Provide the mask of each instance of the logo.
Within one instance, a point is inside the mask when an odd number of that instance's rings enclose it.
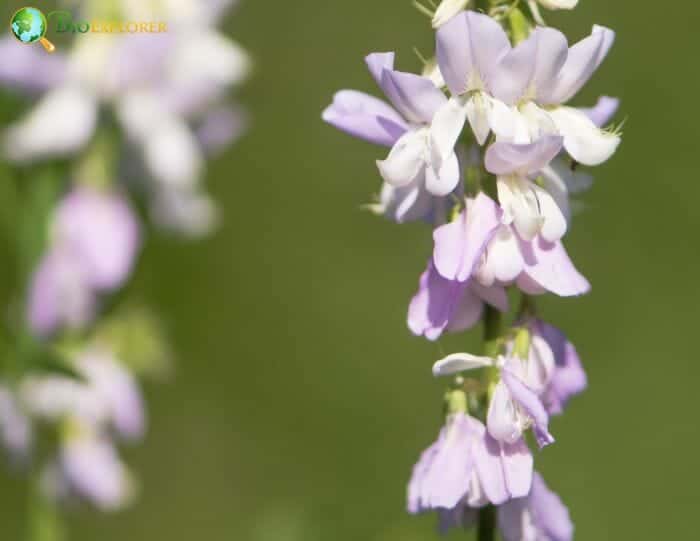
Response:
[[[32,44],[39,42],[50,54],[57,50],[53,43],[46,38],[48,27],[48,20],[55,20],[55,32],[61,34],[69,33],[76,34],[96,33],[117,34],[129,34],[144,33],[157,34],[167,32],[167,23],[162,22],[112,21],[97,20],[93,21],[74,21],[70,12],[66,11],[56,11],[49,13],[47,18],[41,10],[33,7],[25,7],[18,10],[11,18],[10,25],[11,31],[17,40],[25,44]]]
[[[55,46],[45,37],[48,27],[47,17],[39,9],[32,7],[24,7],[17,11],[13,16],[10,23],[11,30],[14,36],[21,42],[25,44],[32,44],[38,41],[44,47],[47,52],[52,53],[55,51]]]

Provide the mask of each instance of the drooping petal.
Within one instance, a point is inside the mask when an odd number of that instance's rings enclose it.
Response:
[[[484,492],[489,501],[495,505],[501,505],[511,498],[506,482],[503,467],[501,455],[502,448],[499,442],[494,439],[486,432],[483,437],[479,439],[474,447],[474,463]]]
[[[608,124],[619,108],[620,103],[620,99],[607,96],[601,96],[594,107],[588,108],[579,108],[597,127],[602,127]]]
[[[98,290],[109,290],[120,286],[129,276],[133,267],[140,244],[139,226],[133,211],[125,198],[119,193],[94,189],[87,187],[80,187],[75,189],[62,200],[55,212],[54,225],[56,238],[54,242],[68,245],[77,260],[76,264],[81,267],[92,287]]]
[[[476,92],[466,101],[465,108],[466,116],[476,140],[479,145],[483,146],[490,132],[491,128],[492,101],[484,92]]]
[[[93,319],[95,311],[96,299],[85,270],[80,264],[79,258],[72,252],[57,248],[45,255],[32,276],[28,300],[27,315],[29,325],[33,332],[42,337],[48,336],[61,326],[72,328],[81,328]]]
[[[528,500],[533,519],[539,530],[551,541],[570,541],[573,539],[574,527],[571,521],[568,510],[557,494],[551,491],[539,474],[535,474],[532,485],[532,490]]]
[[[619,135],[605,131],[599,128],[583,113],[576,109],[568,107],[556,107],[549,112],[560,134],[564,137],[564,147],[571,157],[579,163],[590,166],[598,165],[609,159],[615,152],[621,141]]]
[[[590,284],[575,268],[561,242],[550,243],[540,237],[529,243],[521,241],[520,245],[524,260],[524,275],[540,287],[557,295],[564,297],[586,294],[590,289]]]
[[[60,459],[62,468],[65,476],[73,490],[80,496],[104,511],[113,511],[124,507],[130,500],[133,495],[133,490],[127,470],[119,458],[115,449],[106,439],[95,436],[82,436],[70,440],[62,446]]]
[[[461,372],[491,366],[495,363],[491,357],[478,356],[466,353],[454,353],[436,362],[433,366],[433,375],[436,377],[449,376]]]
[[[468,207],[460,215],[456,220],[435,230],[434,235],[435,247],[433,257],[436,268],[441,275],[448,279],[463,282],[469,279],[487,244],[498,229],[500,221],[500,211],[492,200],[481,192],[475,199],[469,201]]]
[[[505,483],[511,498],[520,498],[525,496],[530,492],[533,481],[533,473],[534,459],[532,454],[524,439],[521,438],[513,444],[501,443],[501,457],[503,465]]]
[[[437,441],[423,453],[414,469],[408,489],[408,511],[414,513],[434,509],[451,509],[457,506],[468,491],[474,462],[472,450],[483,429],[481,423],[465,414],[456,414],[451,417],[441,431]]]
[[[561,151],[564,141],[563,137],[547,135],[530,144],[516,144],[498,141],[494,143],[488,148],[485,158],[485,166],[488,171],[496,175],[509,175],[513,174],[524,175],[537,172],[543,169]]]
[[[478,318],[481,311],[481,303],[471,295],[469,299],[465,302],[463,298],[467,292],[467,284],[448,280],[442,277],[435,269],[431,260],[426,270],[420,277],[419,289],[410,304],[408,315],[408,326],[415,335],[422,335],[431,340],[436,340],[448,326],[457,308],[460,307],[462,312],[460,320],[464,323],[466,319],[472,319],[467,315]],[[470,305],[476,303],[476,308]],[[463,305],[467,301],[467,306]]]
[[[503,382],[512,398],[532,420],[534,424],[533,429],[539,446],[543,447],[554,442],[554,438],[551,435],[548,430],[549,417],[541,401],[535,392],[531,389],[511,371],[507,368],[504,368],[501,373]],[[493,434],[489,422],[489,431]]]
[[[398,140],[391,150],[387,158],[382,161],[377,161],[377,165],[380,173],[383,179],[390,184],[396,187],[400,187],[405,186],[415,181],[419,174],[424,174],[425,166],[425,136],[419,132],[413,131],[408,131]]]
[[[502,379],[496,386],[490,400],[487,416],[487,428],[491,437],[500,442],[511,444],[515,443],[522,438],[524,426],[524,421],[515,403],[508,387]]]
[[[539,320],[534,326],[534,330],[547,343],[553,354],[555,365],[548,388],[542,398],[549,413],[557,415],[562,413],[565,406],[572,397],[584,391],[587,386],[587,377],[575,347],[560,330]]]
[[[372,96],[361,92],[350,90],[345,90],[337,93],[334,97],[333,103],[325,109],[322,115],[323,120],[340,130],[371,143],[388,147],[392,147],[396,142],[407,130],[406,123],[394,109],[384,102]]]
[[[466,11],[458,14],[436,32],[436,53],[441,72],[452,94],[459,95],[471,90],[488,90],[492,72],[500,59],[510,48],[509,39],[500,25],[489,16],[472,11]]]

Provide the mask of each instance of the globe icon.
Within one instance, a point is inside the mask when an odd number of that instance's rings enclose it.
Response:
[[[26,7],[17,11],[11,19],[11,28],[12,32],[17,39],[23,43],[28,44],[34,43],[38,41],[45,47],[48,52],[52,52],[56,48],[44,37],[47,30],[47,21],[45,16],[39,9],[32,7]]]

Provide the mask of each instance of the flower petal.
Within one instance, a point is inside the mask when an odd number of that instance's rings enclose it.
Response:
[[[533,421],[535,437],[539,446],[543,447],[555,442],[548,430],[549,417],[541,401],[535,392],[526,385],[508,368],[504,368],[501,373],[502,381],[506,386],[511,396]],[[489,423],[489,431],[496,437],[491,431],[491,423]]]
[[[475,199],[469,200],[467,209],[461,213],[458,219],[435,230],[434,235],[435,247],[433,257],[436,268],[441,275],[448,279],[463,282],[469,279],[487,244],[498,228],[500,221],[500,211],[492,200],[481,192]]]
[[[525,175],[543,170],[561,150],[565,139],[559,136],[547,135],[530,144],[515,144],[507,142],[497,141],[488,148],[485,158],[485,166],[488,171],[496,175],[507,175],[514,174]]]
[[[550,114],[559,132],[564,138],[564,147],[574,160],[584,165],[593,166],[603,163],[613,155],[620,143],[620,136],[599,129],[584,113],[576,109],[567,107],[558,107],[551,110]]]
[[[424,171],[425,167],[424,155],[425,145],[424,137],[420,133],[413,131],[408,131],[398,140],[385,160],[377,162],[378,169],[383,179],[390,184],[396,187],[406,186],[415,180]]]
[[[579,108],[596,126],[601,127],[605,126],[612,118],[618,110],[620,103],[620,99],[606,96],[601,96],[594,107],[590,108]]]
[[[520,245],[524,260],[524,274],[541,287],[557,295],[565,297],[586,294],[590,289],[590,284],[575,268],[561,242],[550,243],[539,237],[529,243],[521,241]]]
[[[433,375],[436,377],[448,376],[461,372],[491,366],[495,363],[490,357],[478,356],[466,353],[454,353],[436,362],[433,366]]]
[[[429,124],[438,110],[447,102],[447,97],[427,78],[414,74],[384,69],[382,76],[382,87],[385,93],[396,109],[410,122],[418,124]]]
[[[372,96],[361,92],[350,90],[344,90],[337,93],[334,97],[333,103],[325,109],[322,115],[323,120],[340,130],[374,144],[390,147],[406,132],[407,126],[404,120],[386,103]]]

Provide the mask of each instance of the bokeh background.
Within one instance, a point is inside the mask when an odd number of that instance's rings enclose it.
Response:
[[[336,89],[347,87],[376,92],[363,64],[363,55],[376,50],[397,50],[401,69],[419,69],[413,46],[429,54],[433,37],[426,20],[406,0],[280,1],[243,0],[226,24],[231,34],[253,54],[257,70],[240,97],[254,118],[250,134],[211,165],[207,182],[227,213],[221,230],[206,242],[185,244],[163,235],[152,237],[139,267],[133,292],[161,310],[177,355],[177,370],[167,383],[148,387],[151,428],[146,444],[126,453],[143,484],[139,505],[113,516],[74,512],[69,518],[74,540],[263,541],[421,541],[434,538],[434,517],[408,517],[404,511],[405,485],[413,462],[438,431],[442,386],[430,377],[430,366],[443,352],[477,347],[480,332],[431,344],[410,336],[405,326],[406,308],[430,250],[430,231],[420,226],[397,227],[359,209],[380,186],[374,163],[384,151],[348,138],[321,123],[320,114]],[[700,251],[698,247],[700,184],[696,179],[700,77],[694,67],[700,6],[687,0],[667,4],[584,0],[576,11],[547,17],[576,41],[586,35],[594,22],[615,28],[619,38],[609,58],[575,103],[589,105],[602,93],[622,97],[621,117],[627,116],[623,145],[614,159],[596,171],[596,183],[566,242],[570,253],[594,286],[592,295],[576,300],[546,299],[539,303],[545,318],[565,329],[577,346],[590,376],[590,388],[552,428],[558,442],[537,456],[538,467],[571,508],[579,540],[633,539],[638,540],[694,538],[699,433],[697,396]],[[21,478],[0,470],[0,539],[20,539],[27,494]]]

